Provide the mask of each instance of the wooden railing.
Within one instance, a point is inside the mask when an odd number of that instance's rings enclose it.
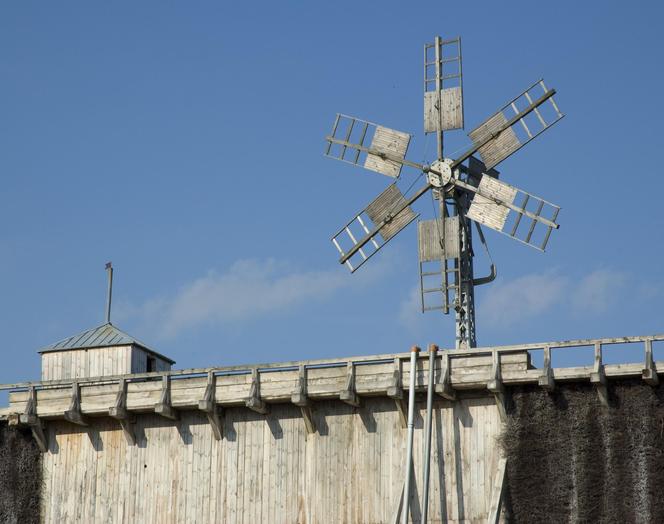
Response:
[[[386,396],[393,398],[402,413],[404,393],[411,374],[401,364],[410,357],[410,352],[340,358],[201,368],[101,377],[76,377],[60,380],[0,384],[0,390],[9,390],[9,406],[0,409],[0,417],[16,425],[27,425],[39,432],[44,420],[63,418],[75,424],[86,425],[93,416],[110,416],[119,420],[130,439],[130,421],[136,413],[155,413],[174,420],[179,410],[198,410],[205,413],[213,426],[220,427],[219,413],[224,407],[244,406],[264,415],[272,403],[291,403],[301,408],[307,427],[311,432],[311,410],[313,401],[336,399],[360,407],[363,397]],[[551,391],[559,381],[589,381],[596,385],[602,403],[608,403],[607,379],[622,377],[640,377],[651,386],[658,383],[657,367],[664,371],[664,362],[656,362],[653,355],[653,342],[664,341],[664,335],[576,340],[477,348],[469,350],[439,350],[435,362],[435,391],[441,397],[453,401],[461,390],[484,390],[495,396],[503,418],[505,385],[537,384]],[[594,359],[592,364],[584,366],[553,368],[551,356],[552,350],[593,347]],[[604,364],[602,355],[613,346],[625,344],[640,348],[643,356],[633,363]],[[421,354],[418,360],[416,382],[418,391],[423,391],[428,381],[429,361],[427,354]],[[542,351],[544,366],[537,368],[531,364],[531,354]]]

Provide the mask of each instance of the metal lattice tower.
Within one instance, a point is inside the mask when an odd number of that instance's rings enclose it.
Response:
[[[454,309],[456,324],[456,348],[476,347],[474,287],[493,281],[497,271],[492,261],[489,275],[475,279],[473,265],[473,221],[483,248],[488,252],[481,225],[486,226],[541,251],[545,249],[553,229],[557,229],[558,206],[501,181],[496,166],[563,117],[554,99],[555,90],[547,88],[542,79],[536,82],[467,134],[473,144],[455,159],[444,156],[444,133],[464,128],[463,76],[460,38],[445,40],[437,36],[433,43],[424,45],[424,133],[436,136],[437,159],[430,166],[405,159],[412,135],[339,113],[326,143],[325,155],[397,179],[331,238],[341,256],[340,262],[354,272],[390,240],[419,216],[410,206],[428,191],[438,203],[437,214],[433,219],[418,221],[418,236],[421,302],[422,311],[441,310],[445,315]],[[417,169],[426,179],[426,184],[407,197],[398,187],[403,166]]]

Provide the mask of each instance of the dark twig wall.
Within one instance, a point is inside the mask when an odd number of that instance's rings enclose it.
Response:
[[[514,522],[616,522],[664,522],[664,388],[650,386],[639,380],[609,381],[609,407],[602,407],[596,391],[590,383],[558,384],[551,394],[536,386],[525,386],[512,389],[513,404],[502,442],[507,456],[508,505]]]
[[[42,479],[41,454],[31,434],[29,429],[19,429],[9,428],[6,422],[0,422],[0,523],[36,523],[40,521],[40,502]]]

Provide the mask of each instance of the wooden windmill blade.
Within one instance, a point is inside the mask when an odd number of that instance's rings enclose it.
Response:
[[[380,173],[396,179],[400,174],[403,163],[411,138],[410,134],[385,127],[380,125],[343,114],[337,114],[331,134],[326,137],[326,144],[325,156],[346,162],[355,165],[360,165],[366,169]]]
[[[462,61],[461,56],[461,44],[460,37],[447,40],[437,37],[433,44],[425,44],[424,49],[424,129],[425,133],[439,132],[464,128]]]
[[[419,263],[421,308],[422,312],[436,310],[442,310],[447,314],[450,308],[450,278],[457,271],[454,264],[448,265],[449,262],[459,258],[461,250],[460,233],[459,229],[460,225],[458,216],[447,217],[443,215],[438,218],[418,221],[418,253]]]
[[[544,251],[553,229],[558,229],[557,218],[561,207],[485,174],[477,187],[471,190],[474,194],[471,204],[467,212],[466,217],[538,250]],[[464,183],[464,189],[470,189]]]
[[[353,273],[390,240],[419,216],[410,207],[412,201],[407,201],[402,193],[395,184],[392,184],[385,190],[332,237],[332,242],[341,255],[340,262],[345,264]]]
[[[564,117],[554,100],[555,90],[546,88],[544,81],[540,79],[473,130],[468,135],[475,145],[478,152],[487,169],[491,169],[539,135],[548,129]]]

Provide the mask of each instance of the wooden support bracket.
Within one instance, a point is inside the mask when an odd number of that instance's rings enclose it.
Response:
[[[441,371],[439,380],[434,387],[435,392],[440,396],[449,400],[456,400],[456,394],[451,382],[451,373],[450,358],[447,351],[443,351],[441,359]]]
[[[387,396],[395,401],[396,406],[402,428],[407,428],[407,412],[408,408],[404,398],[402,375],[402,362],[400,358],[395,358],[394,363],[394,370],[390,386],[387,389]]]
[[[544,356],[543,371],[542,375],[538,379],[538,383],[541,387],[550,392],[555,389],[555,383],[551,361],[551,350],[549,346],[545,346],[544,349]]]
[[[178,420],[179,416],[177,411],[172,407],[171,400],[171,379],[170,375],[163,375],[162,380],[162,389],[159,403],[154,408],[155,413],[171,420]]]
[[[602,348],[601,343],[597,342],[596,341],[594,351],[594,361],[593,370],[590,374],[590,382],[595,384],[601,404],[604,406],[608,406],[608,399],[607,380],[602,359]]]
[[[45,426],[41,419],[37,415],[37,406],[36,391],[34,387],[30,387],[29,390],[28,403],[27,401],[25,412],[19,415],[18,419],[18,423],[28,425],[40,451],[45,453],[48,449],[48,440],[45,431]],[[16,418],[13,418],[12,422],[17,422]]]
[[[223,426],[221,409],[216,402],[216,376],[213,371],[208,371],[207,383],[203,398],[197,402],[199,410],[205,413],[211,426],[214,438],[219,441],[223,439]]]
[[[64,417],[67,421],[82,426],[88,426],[89,424],[87,420],[83,415],[81,411],[80,400],[80,385],[76,382],[72,382],[72,394],[69,409],[64,412]]]
[[[269,406],[260,398],[260,376],[257,368],[252,368],[252,378],[250,392],[249,396],[245,400],[245,406],[250,409],[260,414],[266,415],[269,411]]]
[[[487,388],[494,396],[496,404],[498,409],[501,422],[505,423],[507,421],[507,417],[505,403],[505,391],[502,379],[500,357],[500,353],[497,351],[492,351],[492,364],[491,377],[487,383]]]
[[[501,509],[504,491],[505,481],[506,464],[507,460],[502,456],[498,461],[496,474],[492,488],[491,495],[489,512],[489,516],[486,523],[493,524],[498,524],[500,520]]]
[[[648,384],[652,386],[656,386],[659,384],[659,380],[656,367],[654,361],[652,347],[652,340],[648,339],[645,342],[645,366],[642,372],[642,377],[644,381]]]
[[[135,422],[135,416],[130,413],[126,408],[127,386],[125,379],[120,379],[119,383],[118,392],[115,400],[115,404],[109,408],[109,416],[119,421],[128,444],[129,445],[136,445],[136,439],[134,426]]]
[[[347,375],[345,389],[341,391],[339,396],[340,400],[352,406],[357,407],[361,407],[361,402],[360,398],[357,394],[355,388],[355,367],[353,362],[347,362]]]
[[[316,432],[316,427],[313,418],[313,409],[311,400],[308,396],[307,391],[307,370],[304,365],[300,365],[299,368],[297,389],[291,394],[291,402],[295,405],[299,407],[308,433],[312,434]]]

